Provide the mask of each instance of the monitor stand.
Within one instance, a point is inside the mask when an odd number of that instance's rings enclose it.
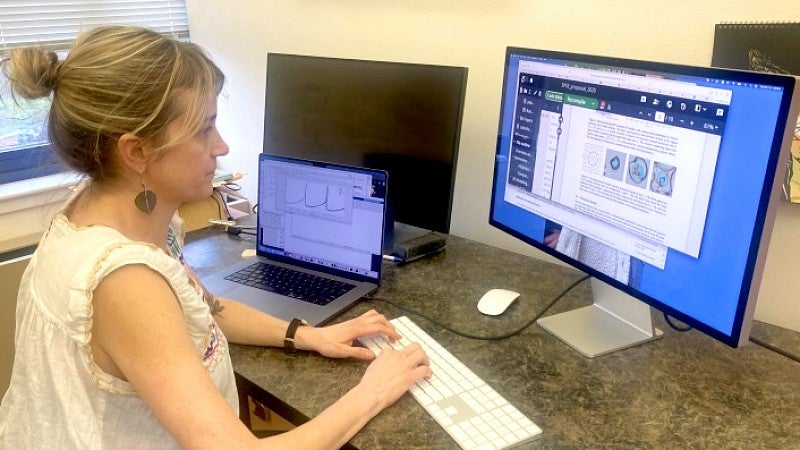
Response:
[[[661,338],[663,332],[653,325],[653,309],[635,298],[595,278],[591,278],[594,303],[589,306],[538,319],[537,324],[588,358],[592,358]]]

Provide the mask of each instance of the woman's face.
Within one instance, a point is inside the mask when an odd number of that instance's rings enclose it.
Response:
[[[215,97],[199,130],[187,140],[164,150],[158,158],[147,166],[145,181],[147,187],[155,192],[161,202],[163,201],[178,205],[185,202],[207,198],[212,192],[212,181],[217,164],[216,158],[228,154],[229,148],[220,135],[216,127],[216,99]],[[168,125],[166,141],[178,134],[187,119],[185,112]]]

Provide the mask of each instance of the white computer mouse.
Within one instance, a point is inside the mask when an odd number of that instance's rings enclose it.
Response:
[[[478,302],[477,307],[480,312],[487,315],[498,315],[503,313],[520,294],[517,292],[505,289],[494,288],[496,289],[491,289],[484,294]]]

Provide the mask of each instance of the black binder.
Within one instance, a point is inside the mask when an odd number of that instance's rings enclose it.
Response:
[[[759,22],[757,23],[721,23],[716,25],[715,29],[712,59],[712,66],[783,74],[800,75],[800,22]]]
[[[715,26],[714,41],[711,66],[799,76],[800,72],[800,22],[746,22],[744,23],[720,23]],[[800,156],[790,156],[787,162],[783,187],[784,199],[794,203],[800,203],[800,173],[797,169]],[[800,137],[800,118],[795,128],[795,138]]]

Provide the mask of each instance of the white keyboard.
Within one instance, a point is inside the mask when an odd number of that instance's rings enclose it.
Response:
[[[382,335],[360,338],[361,342],[377,354],[387,346],[399,349],[413,342],[419,343],[427,353],[433,374],[431,378],[419,380],[410,390],[415,399],[448,433],[463,449],[505,449],[538,437],[542,430],[445,349],[407,317],[403,316],[390,321],[403,338],[393,343]]]

